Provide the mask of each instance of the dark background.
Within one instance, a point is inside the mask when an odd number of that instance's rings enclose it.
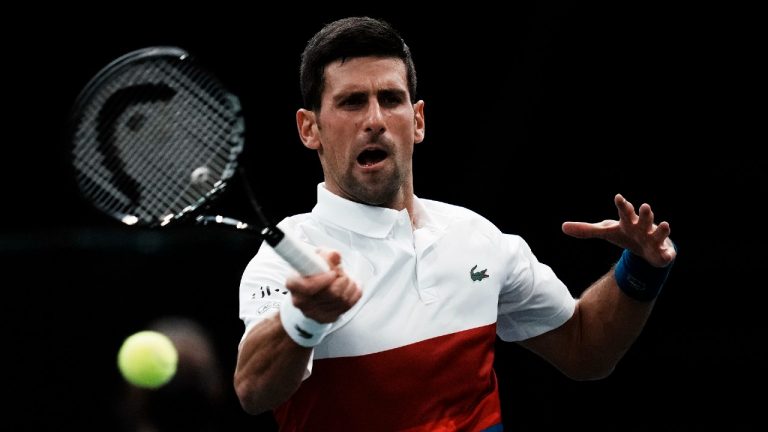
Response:
[[[598,382],[571,382],[536,357],[514,345],[498,344],[497,361],[505,423],[512,430],[547,430],[567,425],[600,430],[676,430],[722,424],[742,429],[757,426],[765,361],[763,311],[766,173],[765,134],[755,128],[764,97],[757,84],[764,52],[753,10],[672,6],[516,6],[451,9],[413,14],[410,8],[351,8],[340,12],[300,7],[290,13],[245,12],[244,6],[217,4],[205,9],[174,10],[133,4],[131,9],[110,11],[67,9],[16,11],[6,19],[18,21],[21,30],[4,33],[6,90],[3,190],[0,233],[6,359],[11,360],[7,390],[13,430],[118,430],[117,409],[123,384],[114,362],[121,340],[160,316],[191,316],[210,330],[228,383],[242,331],[237,302],[239,277],[258,246],[256,239],[192,227],[142,232],[117,226],[81,201],[68,168],[67,115],[80,88],[102,67],[121,54],[150,45],[180,45],[197,56],[242,98],[247,118],[247,151],[244,159],[262,202],[274,219],[311,209],[321,173],[315,154],[303,148],[295,132],[294,113],[301,103],[298,87],[299,55],[307,39],[325,23],[346,15],[369,15],[390,20],[402,33],[413,52],[419,77],[419,97],[426,101],[427,136],[415,155],[416,194],[476,209],[507,232],[523,235],[541,260],[551,265],[576,295],[609,268],[621,252],[604,241],[568,239],[559,229],[564,220],[598,221],[616,217],[612,197],[619,192],[637,205],[649,201],[659,220],[668,220],[681,254],[646,329],[611,377]],[[270,415],[251,417],[242,412],[229,385],[222,430],[274,430]],[[239,215],[247,209],[236,188],[218,202],[222,213]]]

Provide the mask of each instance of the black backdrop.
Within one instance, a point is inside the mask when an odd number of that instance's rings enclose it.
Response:
[[[117,430],[115,412],[122,383],[114,362],[121,339],[160,316],[181,315],[197,319],[212,333],[228,381],[243,327],[237,316],[237,288],[241,272],[258,246],[251,238],[187,227],[166,232],[134,232],[114,225],[79,200],[67,166],[66,117],[77,92],[97,70],[119,54],[149,45],[179,45],[194,53],[243,99],[247,120],[246,165],[256,184],[269,185],[257,194],[274,218],[311,209],[321,172],[315,155],[303,148],[295,132],[294,113],[299,106],[298,63],[303,44],[324,23],[341,16],[365,14],[387,19],[400,29],[412,49],[419,76],[419,97],[426,101],[427,135],[415,155],[416,194],[473,208],[504,230],[524,236],[540,259],[551,265],[576,295],[618,258],[619,250],[600,241],[570,239],[560,232],[561,221],[615,218],[612,196],[619,191],[634,203],[651,202],[658,218],[669,221],[681,255],[645,331],[612,376],[599,382],[572,383],[542,361],[514,345],[498,344],[497,361],[505,421],[510,430],[545,430],[565,425],[610,430],[658,430],[718,424],[753,425],[756,415],[759,369],[766,361],[762,320],[764,237],[762,201],[766,194],[766,159],[758,155],[766,136],[753,130],[758,118],[757,81],[760,56],[753,11],[631,6],[589,7],[541,6],[442,10],[414,15],[407,9],[296,10],[291,13],[244,12],[245,6],[215,5],[214,9],[177,11],[133,4],[132,9],[107,12],[63,9],[13,12],[22,29],[4,35],[6,87],[3,200],[0,227],[7,357],[12,361],[9,389],[11,421],[20,430]],[[241,411],[231,391],[222,430],[274,430],[269,414],[252,418]],[[222,198],[220,208],[235,215],[246,212],[235,192]]]

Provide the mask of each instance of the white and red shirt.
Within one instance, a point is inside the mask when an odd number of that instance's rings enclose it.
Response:
[[[314,246],[339,250],[344,270],[359,283],[363,293],[361,300],[335,322],[321,343],[315,347],[303,384],[289,400],[274,411],[282,430],[430,431],[445,430],[479,431],[501,424],[501,417],[496,378],[493,369],[495,335],[506,341],[522,341],[560,326],[572,316],[576,301],[549,267],[539,262],[521,237],[502,233],[492,223],[468,209],[414,197],[414,227],[408,212],[350,202],[326,190],[322,182],[318,187],[318,201],[312,212],[284,219],[279,226]],[[270,248],[264,245],[246,268],[240,285],[240,316],[248,331],[259,321],[276,313],[286,296],[285,279],[295,271]]]

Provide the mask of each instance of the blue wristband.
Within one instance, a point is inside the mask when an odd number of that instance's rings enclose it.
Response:
[[[668,276],[674,261],[662,268],[654,267],[642,258],[625,249],[621,257],[614,270],[614,274],[619,287],[625,294],[634,299],[641,301],[650,301],[656,298],[661,290]]]

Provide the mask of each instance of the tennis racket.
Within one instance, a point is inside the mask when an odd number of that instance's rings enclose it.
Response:
[[[149,47],[128,53],[112,61],[92,78],[78,96],[72,112],[72,161],[80,193],[100,211],[129,226],[162,227],[193,218],[198,224],[225,226],[258,233],[272,248],[301,274],[310,275],[328,270],[328,265],[310,246],[279,229],[266,218],[242,169],[238,169],[238,159],[244,148],[245,123],[238,97],[230,92],[208,71],[183,49],[176,47]],[[258,225],[227,217],[201,214],[237,175],[242,179],[248,198],[258,217]]]

